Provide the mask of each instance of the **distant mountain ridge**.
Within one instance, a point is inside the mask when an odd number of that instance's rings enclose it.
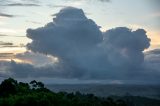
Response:
[[[138,96],[144,96],[146,97],[160,99],[160,85],[130,85],[116,84],[118,85],[114,84],[50,84],[45,86],[48,86],[46,87],[53,91],[57,92],[61,91],[72,92],[80,91],[82,93],[91,93],[97,95],[95,96],[106,97],[112,95],[125,96],[129,94],[129,95]]]

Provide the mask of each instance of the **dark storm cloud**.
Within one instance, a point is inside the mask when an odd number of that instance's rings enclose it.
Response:
[[[146,70],[149,75],[150,73],[150,76],[154,77],[151,79],[154,79],[154,81],[159,81],[160,83],[160,78],[159,80],[160,74],[160,49],[155,49],[153,50],[152,50],[145,52],[145,60],[144,64],[145,66],[145,70]]]
[[[79,53],[79,51],[83,51],[88,49],[92,49],[94,47],[99,43],[102,41],[101,31],[99,30],[99,26],[96,25],[92,20],[87,18],[84,13],[81,9],[77,9],[72,7],[69,7],[62,10],[57,14],[55,16],[57,17],[53,19],[54,22],[49,23],[45,26],[34,30],[32,29],[28,29],[27,32],[27,37],[30,37],[28,38],[33,39],[33,42],[30,44],[28,44],[28,49],[30,49],[34,51],[37,51],[41,53],[46,53],[60,57],[64,57],[64,54],[66,55],[67,54],[69,57],[69,54],[74,52]],[[46,32],[49,39],[45,39],[46,37]],[[41,40],[42,39],[45,41],[41,42]],[[66,52],[65,54],[64,51],[65,50]],[[40,47],[41,44],[41,49]]]
[[[145,63],[148,65],[154,65],[150,68],[157,70],[160,70],[159,66],[160,68],[160,49],[155,49],[150,51],[145,52]]]
[[[74,70],[71,74],[80,78],[102,79],[111,78],[118,78],[122,79],[125,75],[126,80],[131,74],[139,72],[135,70],[142,70],[142,65],[144,61],[144,56],[143,51],[148,48],[150,44],[150,40],[147,36],[145,30],[141,29],[134,31],[125,27],[121,27],[109,30],[102,34],[103,33],[99,30],[99,26],[90,19],[87,18],[82,10],[76,8],[69,7],[62,9],[59,13],[55,14],[55,19],[54,17],[53,22],[49,23],[43,27],[35,29],[27,29],[27,36],[33,41],[26,47],[34,52],[37,52],[45,54],[49,54],[58,57],[62,62],[66,66],[70,67],[68,71],[66,68],[67,73],[70,73],[70,70]]]
[[[145,55],[152,55],[150,54],[156,55],[160,55],[160,49],[153,49],[155,50],[151,50],[145,53]]]
[[[101,79],[122,80],[135,81],[133,80],[146,81],[155,81],[153,80],[159,81],[158,78],[160,76],[160,72],[156,71],[151,72],[146,64],[151,64],[148,62],[146,62],[146,57],[143,52],[150,46],[150,39],[148,38],[144,29],[138,29],[134,31],[125,27],[119,27],[112,29],[108,30],[103,33],[99,30],[100,27],[92,20],[87,18],[83,10],[71,7],[67,7],[59,11],[59,13],[55,14],[55,18],[53,18],[53,22],[51,22],[42,27],[35,29],[27,29],[27,37],[33,41],[27,45],[27,48],[33,52],[37,53],[41,53],[45,55],[49,55],[54,56],[58,58],[58,62],[45,66],[41,67],[37,67],[31,64],[17,63],[13,61],[9,64],[12,75],[19,77],[51,77],[66,78],[89,79]]]
[[[53,77],[57,78],[60,77],[71,78],[68,73],[63,70],[62,65],[61,67],[59,63],[58,65],[53,64],[49,66],[37,67],[34,66],[30,64],[24,63],[16,63],[15,61],[11,60],[10,62],[0,61],[0,75],[3,76],[9,77],[24,78],[30,77],[32,78],[39,77],[37,78],[42,77]]]
[[[144,56],[143,51],[149,47],[150,45],[150,40],[151,39],[147,38],[146,31],[143,29],[139,29],[135,31],[132,31],[132,30],[125,27],[120,27],[113,29],[109,30],[104,33],[104,45],[106,45],[106,51],[108,48],[109,53],[108,54],[109,58],[107,59],[112,63],[116,65],[122,65],[122,64],[130,67],[131,66],[138,67],[142,64],[144,60]]]
[[[144,51],[144,49],[147,49],[150,45],[150,40],[151,39],[147,38],[146,31],[143,29],[139,29],[135,31],[132,31],[131,29],[124,27],[119,27],[109,30],[107,30],[104,34],[104,38],[107,44],[110,44],[114,46],[115,47],[119,48],[123,48],[132,49],[136,51]]]

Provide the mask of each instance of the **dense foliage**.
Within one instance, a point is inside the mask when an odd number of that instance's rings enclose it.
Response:
[[[130,95],[122,97],[114,96],[106,98],[102,98],[95,96],[92,94],[82,94],[79,92],[72,93],[62,92],[57,93],[53,92],[46,88],[42,82],[38,82],[34,80],[29,83],[18,82],[15,80],[11,78],[9,78],[1,82],[0,89],[0,106],[27,106],[31,105],[38,106],[160,106],[160,102],[159,100],[151,99],[143,97],[139,97],[131,96]]]
[[[63,92],[55,93],[44,87],[44,84],[40,82],[35,81],[35,80],[30,82],[28,85],[28,83],[18,82],[15,80],[11,78],[10,78],[3,81],[2,82],[0,86],[0,106],[27,106],[31,105],[38,106],[126,106],[125,102],[121,100],[118,100],[114,101],[113,99],[109,98],[99,98],[95,96],[92,94],[82,94],[79,92],[73,93],[69,93]]]

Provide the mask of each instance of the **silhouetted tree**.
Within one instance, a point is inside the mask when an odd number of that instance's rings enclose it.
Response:
[[[11,78],[7,78],[9,79],[5,79],[4,82],[3,80],[0,86],[0,95],[3,96],[7,96],[11,94],[16,94],[17,92],[17,81]]]

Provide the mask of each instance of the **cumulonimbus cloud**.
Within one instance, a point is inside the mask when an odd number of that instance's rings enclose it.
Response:
[[[138,29],[134,31],[128,28],[124,27],[119,27],[112,29],[108,30],[105,32],[101,32],[98,25],[92,20],[87,18],[84,13],[82,9],[71,7],[67,7],[59,11],[59,13],[55,14],[55,18],[53,18],[53,22],[51,22],[42,27],[35,29],[27,29],[27,37],[33,41],[27,45],[27,48],[33,52],[40,53],[46,55],[50,55],[58,58],[58,63],[54,64],[50,66],[46,66],[39,68],[32,65],[18,63],[12,62],[10,66],[16,76],[20,76],[24,75],[23,72],[28,76],[51,77],[69,78],[88,79],[98,79],[131,80],[144,80],[149,79],[147,80],[153,79],[153,75],[147,74],[145,73],[151,73],[148,71],[146,71],[146,66],[143,64],[146,64],[144,56],[144,50],[150,46],[150,39],[148,38],[144,29]],[[19,67],[23,69],[19,73]]]
[[[35,29],[27,29],[27,36],[33,41],[26,47],[34,52],[37,52],[45,54],[49,54],[57,57],[67,65],[73,67],[70,69],[77,70],[74,72],[75,74],[79,71],[86,73],[90,73],[86,76],[81,73],[82,77],[104,78],[114,73],[108,70],[117,71],[119,67],[126,70],[131,69],[136,66],[139,67],[143,63],[144,59],[143,51],[148,48],[150,44],[150,40],[147,36],[145,30],[141,29],[134,31],[124,27],[121,27],[109,30],[103,33],[99,30],[99,26],[92,20],[87,18],[82,10],[76,8],[69,7],[62,9],[59,13],[55,14],[55,19],[54,17],[53,22],[49,23],[43,27]],[[118,67],[117,69],[114,67]]]

